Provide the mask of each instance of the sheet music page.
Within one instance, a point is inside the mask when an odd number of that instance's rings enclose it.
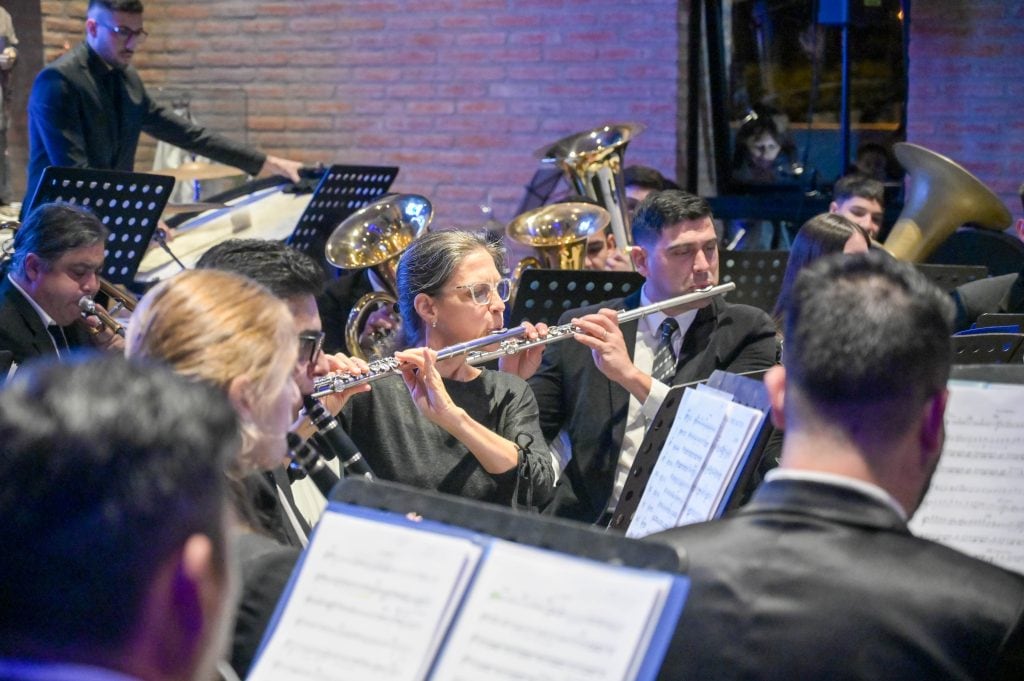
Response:
[[[705,464],[684,507],[677,525],[684,525],[713,519],[726,493],[728,486],[734,475],[742,454],[754,436],[756,426],[763,415],[762,411],[734,402],[729,402],[724,421]]]
[[[923,503],[910,522],[911,531],[918,535],[943,543],[968,554],[1024,574],[1024,385],[986,384],[952,381],[946,415],[946,439],[943,454]]]
[[[672,426],[626,533],[626,537],[640,537],[676,526],[692,489],[706,461],[732,402],[706,391],[699,391],[687,388],[684,392]]]
[[[418,530],[329,511],[322,517],[273,636],[248,677],[248,681],[390,681],[424,679],[483,550],[468,539]]]
[[[431,681],[575,681],[622,680],[635,678],[648,647],[673,581],[670,575],[608,565],[496,539],[479,573],[432,677]]]

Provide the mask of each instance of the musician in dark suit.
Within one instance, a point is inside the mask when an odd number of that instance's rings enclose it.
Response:
[[[85,41],[42,70],[35,80],[28,103],[29,157],[26,205],[32,197],[44,168],[54,166],[132,171],[140,132],[146,132],[157,139],[241,169],[250,174],[275,173],[297,182],[300,163],[271,156],[199,127],[160,106],[149,97],[138,73],[130,64],[135,52],[148,35],[143,26],[143,3],[138,0],[90,0],[85,27]]]
[[[54,203],[43,205],[34,210],[15,235],[13,256],[0,285],[0,350],[10,350],[17,365],[37,356],[55,354],[63,356],[76,347],[87,346],[115,349],[124,348],[121,338],[104,329],[93,335],[78,321],[82,319],[79,302],[83,296],[93,297],[99,290],[99,272],[104,260],[104,243],[109,232],[96,216],[84,209],[69,204]],[[96,329],[100,323],[91,317],[88,323]]]
[[[615,310],[654,303],[718,283],[718,243],[709,205],[701,198],[676,189],[650,194],[638,207],[633,219],[633,259],[637,270],[647,278],[641,291],[629,297],[565,313],[559,323],[575,320],[581,329],[576,341],[548,345],[538,372],[529,379],[539,404],[542,430],[547,438],[562,446],[564,469],[550,512],[593,523],[613,509],[650,419],[654,417],[671,385],[705,379],[716,369],[739,372],[769,368],[776,356],[773,324],[765,312],[748,306],[730,304],[718,298],[702,302],[700,309],[671,309],[652,314],[640,321],[617,325]],[[531,368],[506,365],[506,369],[527,376]],[[663,333],[664,323],[675,326]]]
[[[664,679],[1020,679],[1024,666],[1024,577],[910,534],[906,524],[924,496],[943,447],[952,311],[948,297],[908,265],[879,252],[822,259],[801,273],[786,312],[786,363],[765,374],[775,424],[786,429],[781,464],[755,492],[753,500],[728,519],[673,529],[649,538],[671,544],[687,557],[691,588],[661,673]]]

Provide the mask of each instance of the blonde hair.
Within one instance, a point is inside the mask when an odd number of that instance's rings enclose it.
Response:
[[[260,410],[273,402],[295,371],[298,349],[297,331],[287,306],[260,284],[236,274],[214,270],[194,270],[184,272],[155,286],[142,298],[131,317],[126,345],[126,356],[152,358],[162,361],[180,374],[207,382],[227,393],[233,380],[241,376],[249,379],[247,396]],[[255,467],[250,455],[259,437],[260,425],[240,414],[242,445],[234,473],[247,473]]]

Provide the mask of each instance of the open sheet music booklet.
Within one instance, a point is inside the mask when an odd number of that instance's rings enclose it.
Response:
[[[507,541],[430,521],[416,521],[394,514],[333,502],[322,518],[268,630],[248,681],[405,680],[428,679],[550,679],[590,681],[598,679],[654,679],[681,611],[688,581],[680,575],[615,566]]]
[[[940,542],[967,554],[1024,574],[1024,384],[986,383],[953,380],[949,382],[950,394],[945,417],[946,435],[944,450],[924,501],[909,523],[913,534]]]
[[[727,496],[734,488],[737,474],[749,454],[753,442],[765,420],[765,412],[733,401],[733,395],[702,384],[685,390],[673,423],[626,533],[627,537],[641,537],[678,526],[714,519],[719,516]]]

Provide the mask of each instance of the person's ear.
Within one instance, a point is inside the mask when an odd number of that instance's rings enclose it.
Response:
[[[25,279],[31,283],[35,283],[42,275],[46,269],[46,262],[35,253],[28,253],[24,261],[24,270]]]
[[[616,249],[616,242],[614,234],[610,233],[606,235],[605,240],[606,248],[607,248],[613,251]]]
[[[648,254],[645,247],[639,245],[635,245],[630,249],[630,254],[635,270],[643,276],[648,277],[649,275],[648,264]]]
[[[1015,225],[1015,231],[1018,237],[1022,241],[1024,241],[1024,218],[1020,218],[1022,219],[1018,219]]]
[[[418,293],[413,302],[414,308],[418,315],[423,321],[425,326],[430,326],[437,320],[437,309],[436,302],[432,296],[424,293]]]
[[[770,414],[772,423],[778,430],[785,430],[784,400],[785,396],[785,368],[781,365],[775,365],[766,372],[763,379],[764,384],[768,393],[771,410]]]
[[[86,32],[87,36],[91,38],[95,38],[97,34],[98,28],[98,23],[95,18],[88,17],[85,24]]]
[[[240,375],[232,379],[228,385],[227,394],[229,400],[235,409],[243,423],[254,423],[256,420],[256,412],[255,405],[252,394],[252,381],[248,376]]]
[[[944,425],[944,415],[948,399],[948,389],[942,389],[936,393],[923,405],[920,429],[920,446],[922,459],[921,464],[929,470],[933,466],[935,461],[941,453],[943,447],[945,434]]]
[[[828,208],[828,212],[833,214],[838,213],[840,209],[838,203],[835,201],[831,201]]]

